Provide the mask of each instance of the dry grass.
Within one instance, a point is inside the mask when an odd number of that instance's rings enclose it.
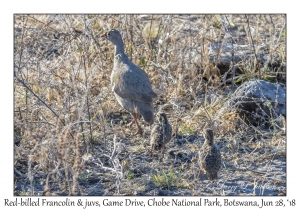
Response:
[[[255,184],[258,180],[252,169],[262,163],[266,164],[267,170],[259,181],[263,182],[276,180],[270,171],[274,159],[285,157],[286,136],[285,131],[285,120],[267,116],[273,127],[266,129],[250,125],[237,115],[235,111],[226,106],[226,102],[230,100],[229,95],[241,82],[257,77],[274,82],[278,82],[277,74],[285,74],[286,53],[286,39],[285,15],[105,15],[15,15],[14,24],[14,79],[14,136],[17,143],[14,154],[15,172],[15,195],[95,195],[136,194],[162,188],[185,188],[191,190],[193,195],[206,195],[200,180],[197,162],[193,161],[203,141],[201,133],[204,127],[209,126],[213,128],[216,135],[216,141],[221,149],[224,165],[221,177],[225,180],[230,180],[230,174],[243,180],[245,174],[249,174],[248,181]],[[155,105],[155,112],[162,110],[166,112],[176,134],[167,147],[168,154],[162,165],[157,158],[149,158],[149,139],[150,127],[144,124],[145,134],[141,137],[132,136],[135,130],[128,129],[126,125],[131,119],[130,114],[121,108],[115,99],[110,86],[110,75],[113,64],[113,46],[105,40],[101,39],[99,35],[111,28],[116,28],[121,31],[125,44],[125,50],[130,59],[147,73],[155,90],[160,95]],[[250,59],[243,59],[234,64],[234,68],[224,69],[220,62],[220,51],[211,59],[210,46],[216,43],[230,46],[234,39],[235,44],[251,46],[255,56]],[[256,47],[261,44],[266,44],[270,60],[276,56],[276,62],[270,62],[263,67],[258,60],[258,51]],[[222,192],[208,192],[208,194],[222,194]],[[240,167],[247,167],[242,174]],[[87,183],[94,183],[93,188]],[[278,181],[285,184],[285,180]]]

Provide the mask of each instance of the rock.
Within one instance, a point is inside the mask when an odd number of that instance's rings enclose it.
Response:
[[[268,82],[261,80],[253,79],[239,86],[236,91],[231,95],[231,99],[229,103],[229,106],[238,110],[239,114],[246,117],[249,121],[255,125],[258,125],[260,120],[265,120],[271,117],[275,119],[281,115],[286,117],[286,88],[282,87],[281,85]]]
[[[179,151],[179,149],[170,149],[168,152],[170,157],[173,159],[177,159],[181,161],[182,162],[191,163],[192,158],[192,154],[189,154],[183,151]]]
[[[14,137],[14,144],[17,146],[19,146],[22,139],[22,136],[20,135],[15,134]]]
[[[276,71],[276,69],[280,68],[281,60],[282,59],[278,53],[274,53],[271,57],[268,51],[268,46],[264,44],[258,45],[253,45],[257,52],[255,55],[253,52],[253,46],[248,44],[240,44],[222,43],[212,43],[208,45],[208,49],[209,60],[212,64],[217,66],[220,71],[221,75],[225,74],[229,70],[232,60],[236,64],[242,61],[246,62],[257,59],[261,67],[265,67],[270,69]],[[192,63],[199,64],[202,62],[201,57],[199,53],[201,50],[201,46],[197,46],[195,50],[192,50],[190,54],[185,55],[184,59],[188,61],[191,59]],[[234,52],[232,55],[232,51]]]

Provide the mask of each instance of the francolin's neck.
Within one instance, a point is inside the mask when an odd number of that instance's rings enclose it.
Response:
[[[115,55],[122,54],[124,54],[124,47],[123,42],[121,39],[120,42],[115,45]]]

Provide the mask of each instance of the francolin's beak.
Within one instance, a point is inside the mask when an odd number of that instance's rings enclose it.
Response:
[[[107,33],[102,34],[100,37],[102,37],[106,38],[107,37]]]

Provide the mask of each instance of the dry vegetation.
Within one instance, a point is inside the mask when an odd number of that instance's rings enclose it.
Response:
[[[278,120],[269,115],[267,119],[271,126],[254,126],[238,115],[233,108],[225,106],[231,94],[240,83],[253,78],[259,78],[277,83],[285,73],[286,51],[286,15],[274,15],[14,15],[14,141],[15,195],[286,195],[286,146],[285,119]],[[133,135],[136,128],[130,129],[126,126],[131,120],[131,115],[118,104],[110,88],[110,75],[113,64],[113,45],[99,37],[110,28],[115,28],[121,31],[129,58],[146,72],[159,97],[155,104],[155,112],[162,111],[166,113],[173,128],[173,138],[166,148],[164,159],[160,162],[160,154],[150,155],[150,126],[143,123],[144,133],[141,137]],[[216,142],[220,149],[223,160],[222,167],[219,173],[219,182],[211,183],[199,169],[198,152],[204,140],[201,131],[209,125],[214,131]],[[220,64],[219,59],[222,52],[217,50],[212,60],[210,48],[214,44],[230,45],[234,43],[240,45],[250,45],[255,52],[253,58],[241,60],[228,67]],[[256,45],[266,45],[266,51],[271,59],[276,56],[278,62],[262,66],[258,61]]]

